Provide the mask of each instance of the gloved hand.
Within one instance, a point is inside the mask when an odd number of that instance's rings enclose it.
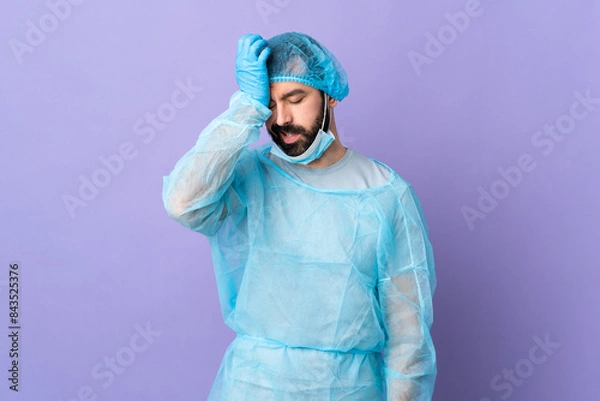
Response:
[[[270,101],[270,96],[269,81],[266,62],[271,50],[267,45],[267,41],[257,34],[246,34],[239,39],[236,60],[236,80],[241,90],[267,107]]]

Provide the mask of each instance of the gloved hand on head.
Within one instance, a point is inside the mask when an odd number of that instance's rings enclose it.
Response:
[[[236,80],[242,92],[247,94],[267,107],[270,101],[270,96],[269,79],[266,63],[271,51],[266,42],[260,35],[254,34],[246,34],[239,39],[236,60]]]

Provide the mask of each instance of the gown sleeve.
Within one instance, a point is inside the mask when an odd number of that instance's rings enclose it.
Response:
[[[231,98],[228,109],[212,121],[201,133],[195,145],[178,161],[169,175],[163,178],[163,202],[168,215],[186,227],[209,236],[215,234],[225,217],[236,208],[243,207],[240,197],[231,186],[234,176],[234,169],[243,152],[247,150],[247,146],[259,138],[261,126],[272,113],[268,108],[241,91],[237,91]]]
[[[381,269],[378,284],[378,290],[386,332],[386,340],[383,357],[387,397],[387,401],[431,401],[437,372],[435,350],[430,333],[433,317],[432,297],[436,286],[436,281],[432,248],[428,238],[428,230],[420,203],[412,187],[409,184],[399,196],[400,206],[395,214],[386,245],[386,252]]]

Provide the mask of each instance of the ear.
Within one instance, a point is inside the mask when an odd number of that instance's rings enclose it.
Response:
[[[330,97],[329,96],[328,106],[332,108],[336,106],[338,102],[337,100]]]

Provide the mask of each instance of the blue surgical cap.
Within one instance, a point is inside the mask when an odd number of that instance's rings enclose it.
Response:
[[[337,59],[324,46],[308,35],[295,32],[289,32],[275,36],[268,40],[268,45],[271,49],[271,53],[267,61],[267,65],[270,83],[285,82],[298,82],[323,91],[334,99],[340,101],[347,96],[349,91],[346,73]]]

